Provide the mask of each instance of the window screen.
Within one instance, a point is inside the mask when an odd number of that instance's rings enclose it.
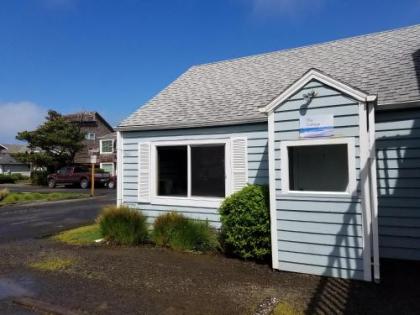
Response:
[[[295,146],[288,147],[289,171],[289,190],[293,191],[321,191],[342,192],[346,191],[349,183],[348,157],[347,144],[335,144],[333,145]]]
[[[166,146],[157,148],[158,158],[158,195],[163,196],[187,196],[187,146]]]
[[[225,156],[224,145],[218,145],[216,146],[191,146],[191,194],[197,196],[225,197]]]

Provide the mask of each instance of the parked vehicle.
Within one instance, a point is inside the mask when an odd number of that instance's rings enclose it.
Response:
[[[117,184],[117,176],[112,176],[109,181],[107,185],[109,189],[115,189]]]
[[[62,185],[79,185],[82,189],[86,189],[90,186],[91,176],[91,171],[89,168],[81,166],[68,166],[60,169],[55,173],[48,175],[48,186],[53,189],[57,184]],[[107,186],[110,182],[111,178],[111,174],[104,172],[95,172],[95,185]]]

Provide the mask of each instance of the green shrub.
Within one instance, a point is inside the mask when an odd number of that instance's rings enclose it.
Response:
[[[271,252],[270,231],[269,200],[267,187],[256,185],[248,185],[240,191],[233,194],[225,199],[219,210],[221,215],[222,228],[221,235],[221,242],[226,253],[235,255],[245,259],[264,260],[268,258]]]
[[[124,245],[136,245],[145,242],[148,236],[148,230],[145,216],[140,211],[128,208],[129,207],[122,207],[108,206],[103,209],[101,214],[97,220],[100,228],[101,234],[108,240],[117,244]]]
[[[172,248],[176,250],[183,250],[206,251],[213,250],[218,246],[217,237],[215,231],[211,228],[207,222],[189,219],[182,215],[175,212],[171,212],[158,216],[154,223],[152,235],[154,242],[158,245]]]
[[[12,184],[16,182],[16,178],[13,176],[12,175],[0,174],[0,184],[5,184],[10,183]]]
[[[2,189],[0,191],[0,201],[1,201],[9,195],[10,191],[6,188]]]
[[[48,184],[47,181],[48,172],[46,171],[32,171],[30,177],[31,183],[34,185],[38,185],[45,186]]]

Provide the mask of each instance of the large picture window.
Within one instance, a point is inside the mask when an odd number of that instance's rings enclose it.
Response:
[[[334,193],[349,193],[353,190],[355,185],[354,153],[352,142],[345,139],[333,139],[331,140],[314,140],[286,142],[281,146],[282,156],[282,188],[283,192],[302,192],[323,193],[327,192]]]
[[[225,197],[225,144],[187,144],[189,145],[166,146],[157,146],[157,195],[162,196],[185,197]]]

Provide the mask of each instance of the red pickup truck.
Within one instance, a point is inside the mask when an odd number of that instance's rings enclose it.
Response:
[[[90,169],[86,167],[80,166],[68,166],[60,169],[55,173],[50,174],[47,178],[49,187],[52,188],[56,187],[57,184],[62,185],[79,185],[82,189],[86,189],[90,186],[91,174]],[[96,172],[95,175],[95,185],[99,185],[106,186],[113,180],[110,174],[102,172]]]

